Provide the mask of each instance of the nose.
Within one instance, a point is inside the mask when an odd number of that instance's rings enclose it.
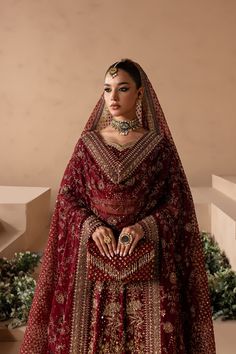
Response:
[[[113,90],[111,93],[111,100],[113,101],[117,101],[117,99],[118,99],[116,90]]]

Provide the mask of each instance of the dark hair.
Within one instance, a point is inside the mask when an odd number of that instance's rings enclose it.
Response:
[[[115,66],[116,68],[121,69],[125,71],[131,76],[135,83],[138,90],[142,85],[141,76],[139,71],[136,65],[129,59],[124,59],[124,60],[117,62],[111,65],[106,72],[106,74],[108,73],[111,68]]]

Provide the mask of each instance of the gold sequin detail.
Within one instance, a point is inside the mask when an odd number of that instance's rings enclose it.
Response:
[[[173,332],[173,325],[169,322],[167,322],[163,324],[163,328],[166,333],[168,333],[168,334]]]

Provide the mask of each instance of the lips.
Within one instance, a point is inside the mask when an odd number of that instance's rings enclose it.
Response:
[[[117,109],[120,108],[120,105],[116,104],[113,104],[109,106],[113,109]]]

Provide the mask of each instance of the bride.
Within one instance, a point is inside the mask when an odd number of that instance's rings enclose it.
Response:
[[[63,176],[52,219],[49,238],[20,354],[116,353],[179,354],[215,354],[215,348],[207,281],[201,240],[189,185],[177,151],[158,99],[146,74],[140,66],[127,58],[112,64],[106,72],[103,93],[93,111],[77,144]]]

